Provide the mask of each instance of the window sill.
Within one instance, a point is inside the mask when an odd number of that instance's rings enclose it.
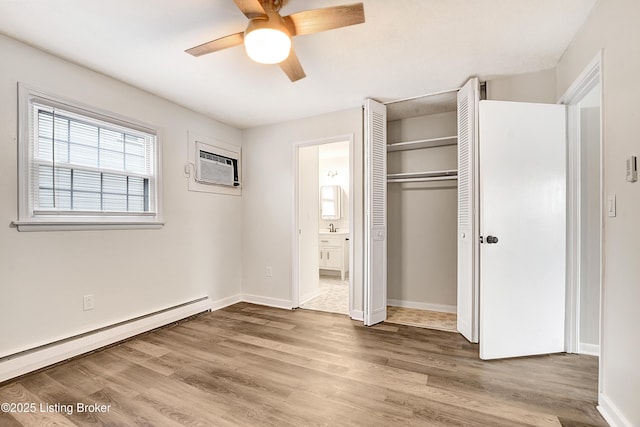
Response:
[[[164,226],[164,222],[154,221],[121,221],[115,222],[93,221],[67,221],[63,222],[57,221],[14,221],[10,224],[18,229],[17,230],[22,232],[45,231],[78,231],[101,230],[121,230],[144,229],[159,229]]]

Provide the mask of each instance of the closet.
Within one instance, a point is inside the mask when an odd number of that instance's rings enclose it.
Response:
[[[457,90],[444,93],[395,102],[387,103],[387,158],[387,304],[391,306],[452,313],[456,313],[457,261],[456,237],[457,228]]]
[[[474,77],[460,89],[385,104],[369,99],[365,101],[364,117],[365,167],[365,214],[364,323],[370,326],[387,319],[387,304],[441,311],[456,311],[458,331],[470,341],[480,343],[480,358],[487,359],[542,354],[564,351],[564,334],[566,191],[566,108],[560,105],[480,100],[480,86]]]

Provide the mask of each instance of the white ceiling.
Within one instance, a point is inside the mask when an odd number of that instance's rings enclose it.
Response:
[[[185,49],[228,34],[245,30],[247,20],[231,0],[0,0],[0,32],[168,99],[236,127],[244,128],[279,122],[359,106],[366,96],[385,101],[458,87],[475,74],[485,79],[554,67],[597,0],[364,0],[366,24],[293,38],[293,45],[308,77],[292,84],[279,67],[252,63],[240,46],[198,58],[185,54]],[[280,13],[284,15],[304,10],[357,2],[353,0],[292,0]]]

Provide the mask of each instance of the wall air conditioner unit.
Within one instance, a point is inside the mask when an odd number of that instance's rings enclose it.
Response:
[[[238,153],[232,152],[207,144],[196,142],[196,181],[200,183],[226,186],[231,187],[240,187],[238,169]]]

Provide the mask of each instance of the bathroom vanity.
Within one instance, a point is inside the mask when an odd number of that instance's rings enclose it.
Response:
[[[349,232],[340,230],[334,232],[330,232],[326,230],[321,230],[319,234],[319,266],[320,270],[326,270],[339,271],[341,274],[341,280],[345,280],[345,275],[348,271],[349,267]]]

